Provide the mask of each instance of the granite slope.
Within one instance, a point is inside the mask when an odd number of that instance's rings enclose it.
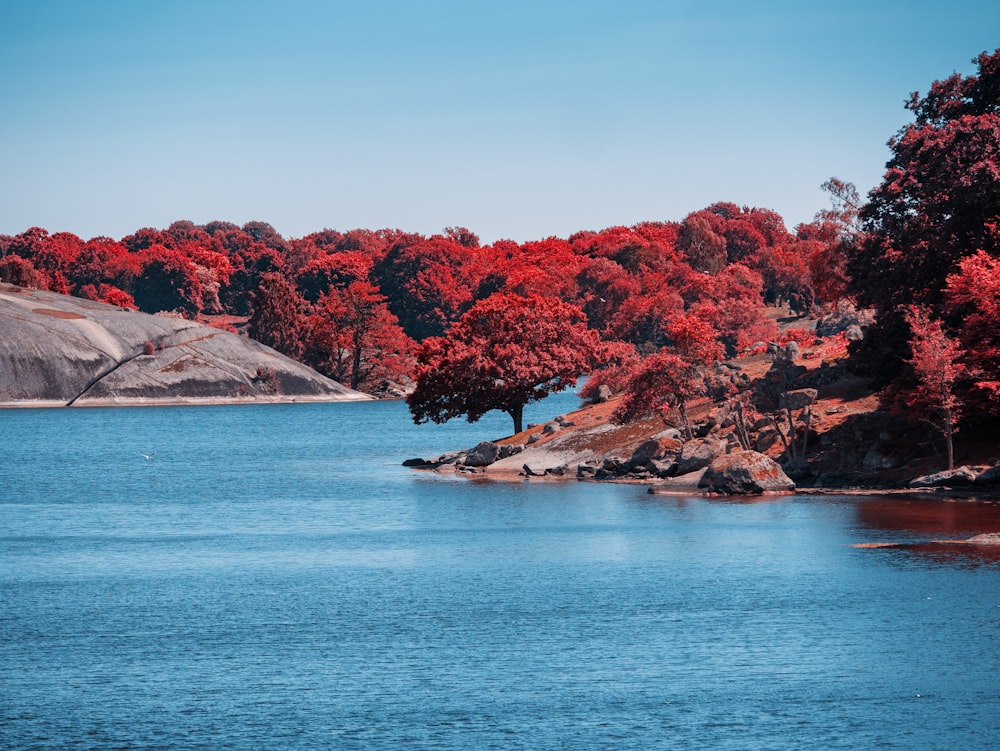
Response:
[[[253,340],[181,318],[147,314],[97,302],[0,283],[0,406],[91,406],[184,403],[231,403],[290,401],[350,401],[370,399]]]

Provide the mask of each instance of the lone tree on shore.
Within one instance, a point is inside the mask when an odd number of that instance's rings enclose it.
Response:
[[[488,412],[499,409],[512,417],[515,433],[523,431],[523,406],[575,384],[578,377],[605,361],[610,350],[596,332],[587,328],[585,315],[579,308],[561,301],[536,295],[528,297],[507,293],[498,293],[478,302],[443,336],[426,339],[419,350],[415,389],[407,399],[414,421],[442,423],[463,414],[469,422],[475,422]]]
[[[911,306],[903,312],[912,332],[910,343],[912,357],[906,361],[913,369],[916,385],[902,393],[903,403],[920,417],[942,433],[946,443],[948,470],[954,469],[954,456],[953,439],[961,415],[963,404],[955,392],[956,383],[968,373],[960,362],[962,352],[958,343],[946,335],[939,321],[929,318],[925,309],[918,306]]]

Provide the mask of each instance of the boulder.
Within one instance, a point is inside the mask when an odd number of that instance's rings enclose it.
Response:
[[[977,487],[985,487],[987,488],[1000,486],[1000,464],[984,471],[975,478],[974,483]]]
[[[976,479],[976,474],[971,468],[962,466],[954,469],[917,477],[910,481],[909,487],[959,487],[971,485]]]
[[[601,384],[598,388],[596,393],[592,399],[592,403],[597,404],[601,404],[606,402],[611,398],[612,394],[610,387],[605,384]]]
[[[681,431],[675,428],[668,428],[654,435],[653,438],[659,439],[668,438],[677,441],[681,441],[683,437]]]
[[[753,451],[745,451],[717,457],[710,463],[698,485],[710,492],[727,495],[743,495],[794,491],[795,484],[775,461],[764,455]]]
[[[478,444],[467,453],[463,462],[465,466],[474,467],[485,467],[495,462],[500,456],[500,448],[497,444],[487,441],[483,441]]]
[[[675,456],[682,450],[683,442],[670,437],[654,437],[645,441],[636,448],[628,462],[633,468],[646,465],[652,460]]]
[[[521,445],[513,444],[504,444],[499,446],[499,457],[501,460],[520,453],[525,448]]]
[[[705,440],[694,446],[687,445],[682,449],[677,462],[677,474],[682,475],[697,471],[710,465],[715,458],[725,453],[727,446],[725,440]]]
[[[862,459],[862,469],[866,472],[875,472],[897,468],[900,463],[899,459],[888,454],[885,449],[885,446],[880,443],[873,444]]]
[[[654,459],[647,463],[646,468],[651,475],[661,478],[668,478],[676,475],[678,466],[676,461],[663,461]]]

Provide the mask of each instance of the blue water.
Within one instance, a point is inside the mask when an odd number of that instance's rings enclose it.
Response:
[[[651,496],[640,486],[447,479],[400,467],[406,457],[429,456],[510,432],[506,416],[476,425],[412,426],[400,402],[191,408],[20,410],[0,412],[0,749],[995,749],[1000,737],[1000,555],[932,541],[1000,530],[1000,509],[995,505],[898,498],[786,497],[755,503]],[[539,406],[527,419],[540,421],[574,406],[571,394]],[[895,541],[900,547],[858,550],[852,544]]]

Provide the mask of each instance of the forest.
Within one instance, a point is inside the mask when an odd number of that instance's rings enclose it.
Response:
[[[415,420],[475,419],[493,408],[509,413],[519,431],[523,406],[590,373],[584,397],[603,390],[625,394],[617,415],[621,421],[668,410],[683,416],[687,402],[707,394],[724,395],[751,410],[738,378],[720,378],[717,361],[816,336],[806,324],[779,332],[769,307],[806,320],[833,316],[846,323],[839,331],[851,370],[872,380],[885,408],[905,418],[931,420],[948,439],[969,421],[996,421],[1000,414],[1000,51],[975,57],[976,73],[940,79],[905,103],[913,119],[888,141],[891,153],[882,181],[863,199],[851,183],[833,177],[823,185],[830,202],[811,221],[791,228],[771,209],[717,202],[675,221],[653,221],[519,243],[503,239],[484,246],[472,230],[452,226],[430,237],[397,229],[322,230],[299,238],[284,238],[266,222],[175,222],[165,229],[142,228],[119,240],[32,228],[13,236],[0,236],[0,280],[150,312],[184,316],[246,334],[351,387],[381,396],[407,396]],[[864,337],[849,336],[849,323],[862,324]]]

